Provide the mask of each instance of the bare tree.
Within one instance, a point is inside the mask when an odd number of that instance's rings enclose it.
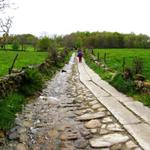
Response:
[[[10,6],[9,0],[0,0],[0,11],[2,11],[6,8]]]
[[[1,41],[1,47],[5,49],[5,44],[6,46],[9,35],[9,32],[12,25],[12,21],[13,17],[7,17],[4,21],[1,17],[0,20],[0,31],[3,35],[3,37]]]

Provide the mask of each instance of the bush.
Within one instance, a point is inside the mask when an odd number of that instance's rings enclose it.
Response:
[[[143,59],[139,57],[135,57],[133,60],[133,70],[135,74],[139,74],[142,73],[143,69]]]
[[[112,77],[114,78],[110,81],[110,85],[111,84],[121,92],[125,93],[126,94],[132,94],[136,92],[135,89],[135,85],[134,81],[130,80],[125,80],[122,74],[120,73],[118,73],[118,75],[117,73],[115,77]]]
[[[12,45],[12,49],[14,50],[18,50],[19,49],[19,45],[20,46],[18,41],[14,41]]]
[[[11,93],[2,100],[0,100],[0,129],[5,130],[9,129],[13,126],[15,118],[15,115],[16,113],[21,111],[22,110],[22,106],[25,102],[25,98],[21,95],[17,93],[13,93],[15,92]]]
[[[20,89],[22,93],[26,96],[30,96],[32,95],[37,91],[42,89],[43,81],[41,73],[36,69],[27,69],[25,72],[24,79],[23,77],[22,85],[21,89]]]

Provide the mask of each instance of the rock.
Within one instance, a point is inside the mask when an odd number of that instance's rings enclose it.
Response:
[[[88,139],[92,138],[92,136],[90,132],[89,131],[89,130],[82,128],[80,130],[81,135],[86,139]]]
[[[101,129],[102,129],[106,128],[106,124],[102,124]]]
[[[27,150],[24,144],[20,143],[16,146],[16,150]]]
[[[4,138],[5,137],[4,132],[0,130],[0,138]]]
[[[22,127],[17,130],[19,134],[24,133],[28,130],[27,129],[23,127]]]
[[[87,147],[88,143],[88,141],[83,139],[79,139],[75,141],[75,147],[81,149],[85,149]]]
[[[8,138],[11,140],[16,140],[20,137],[19,136],[17,132],[11,132],[13,133],[9,133]]]
[[[122,150],[122,144],[116,144],[112,146],[111,149],[112,150]]]
[[[58,135],[58,131],[54,129],[52,131],[51,129],[48,133],[48,135],[52,138],[56,138]]]
[[[89,129],[97,128],[101,126],[101,125],[100,121],[95,119],[96,120],[91,120],[85,123],[85,127]]]
[[[108,147],[109,147],[115,144],[117,144],[125,142],[130,138],[128,136],[117,133],[113,133],[115,134],[110,134],[106,135],[96,138],[90,139],[90,142],[89,140],[91,147],[97,148]]]
[[[77,118],[78,121],[84,121],[93,119],[102,118],[106,115],[105,114],[104,112],[99,112],[95,113],[89,113],[82,115],[78,117]]]
[[[127,142],[126,142],[125,146],[123,148],[124,150],[129,149],[137,148],[138,147],[133,141],[129,141]]]
[[[28,142],[28,138],[27,134],[21,134],[19,138],[19,141],[23,143],[24,143]]]
[[[32,127],[32,121],[30,120],[26,121],[28,120],[24,121],[23,122],[23,126],[26,127],[30,127],[28,128]]]
[[[101,105],[100,104],[96,104],[91,107],[93,109],[97,109],[101,107]]]
[[[32,134],[36,134],[37,130],[36,128],[31,127],[30,129]]]
[[[102,122],[103,123],[110,123],[114,121],[110,118],[112,117],[107,117],[103,119]]]
[[[100,131],[100,135],[109,134],[107,133],[111,132],[106,129],[101,129]]]
[[[121,128],[120,125],[119,126],[116,122],[115,124],[109,124],[107,127],[108,130],[113,131],[123,131],[125,130]]]
[[[97,132],[97,129],[90,129],[90,132],[94,134],[98,133]]]
[[[99,103],[97,102],[99,101],[95,100],[90,102],[89,101],[89,105],[91,105],[91,106]]]
[[[139,147],[138,147],[133,150],[143,150]]]
[[[98,108],[98,110],[96,111],[102,112],[106,111],[106,110],[103,106],[102,108]]]
[[[60,136],[60,140],[64,141],[67,140],[76,140],[78,137],[78,135],[73,133],[62,133]]]
[[[61,146],[60,150],[75,150],[73,145],[72,142],[66,141],[68,142],[64,141],[66,142],[61,142]],[[53,147],[50,149],[48,150],[53,150]]]

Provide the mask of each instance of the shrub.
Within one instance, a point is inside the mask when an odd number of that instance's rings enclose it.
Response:
[[[135,57],[133,60],[133,70],[135,74],[139,74],[142,73],[143,69],[143,59],[139,57]]]
[[[110,85],[111,84],[121,92],[125,93],[126,94],[132,94],[136,92],[135,89],[135,85],[134,81],[130,80],[125,80],[122,74],[120,73],[118,73],[118,75],[117,73],[115,77],[112,77],[114,78],[110,81]]]
[[[37,91],[42,89],[43,81],[41,73],[36,69],[32,68],[34,69],[27,69],[25,72],[25,73],[22,83],[21,89],[20,89],[22,93],[26,96],[30,96],[32,95]]]
[[[12,45],[12,49],[14,50],[18,50],[19,49],[19,45],[20,46],[18,41],[14,41]]]

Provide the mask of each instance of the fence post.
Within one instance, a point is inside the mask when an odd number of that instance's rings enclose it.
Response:
[[[125,63],[125,57],[123,57],[123,64],[122,62],[123,73],[125,70],[125,65],[126,61]]]
[[[106,51],[104,54],[104,64],[106,64]]]
[[[9,69],[9,74],[11,74],[13,68],[16,60],[18,56],[18,55],[17,53],[13,61],[12,65]]]

